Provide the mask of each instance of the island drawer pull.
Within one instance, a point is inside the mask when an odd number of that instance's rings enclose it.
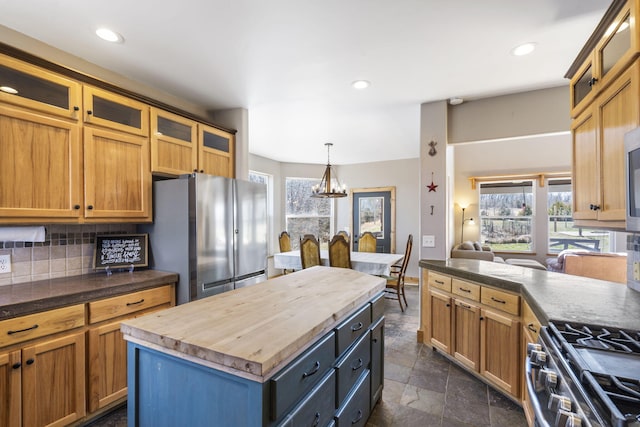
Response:
[[[471,293],[471,290],[469,289],[464,288],[460,287],[458,289],[463,292],[470,293]]]
[[[359,369],[363,366],[363,362],[362,358],[358,358],[358,365],[356,366],[352,366],[352,370],[355,371]]]
[[[310,377],[318,372],[320,367],[320,362],[318,361],[316,361],[314,365],[314,366],[310,372],[304,372],[302,376],[304,378]]]
[[[351,421],[352,426],[353,425],[356,424],[362,419],[363,415],[363,414],[362,410],[358,410],[358,414],[357,418]]]
[[[469,309],[470,311],[471,307],[472,306],[463,303],[459,303],[460,306],[466,309]]]
[[[434,279],[435,283],[442,285],[446,284],[442,281],[436,279],[435,281]]]
[[[492,296],[491,299],[492,301],[502,304],[506,304],[506,301],[505,300],[501,300],[496,298]]]
[[[144,298],[140,300],[135,302],[126,303],[126,307],[127,306],[137,305],[142,303],[146,300]]]
[[[363,326],[364,326],[362,322],[358,322],[358,324],[355,324],[351,326],[351,331],[355,332],[363,328]]]
[[[9,335],[12,335],[17,333],[24,332],[31,330],[37,329],[39,326],[40,325],[36,324],[31,327],[19,330],[10,330],[6,333]]]
[[[537,328],[534,328],[533,323],[529,323],[527,326],[528,329],[533,332],[536,333],[538,332]]]

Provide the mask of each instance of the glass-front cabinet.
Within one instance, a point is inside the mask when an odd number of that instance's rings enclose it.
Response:
[[[570,87],[571,113],[573,118],[577,117],[591,102],[595,96],[603,90],[623,72],[635,58],[640,50],[640,41],[635,28],[638,14],[635,1],[629,1],[608,26],[592,52],[571,79]]]
[[[197,171],[197,142],[198,138],[197,125],[195,121],[152,107],[151,112],[151,167],[153,173],[173,176]]]
[[[79,119],[79,112],[81,108],[81,84],[75,81],[4,55],[0,54],[0,102],[17,105],[42,112],[75,120]]]
[[[149,106],[141,102],[100,89],[89,86],[84,86],[83,92],[84,102],[84,122],[88,123],[143,136],[149,136]]]
[[[199,142],[198,165],[198,171],[213,175],[223,176],[231,178],[235,178],[234,157],[234,146],[235,140],[234,135],[216,128],[199,123]]]

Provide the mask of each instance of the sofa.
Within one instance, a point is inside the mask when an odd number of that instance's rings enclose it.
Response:
[[[459,244],[455,245],[451,251],[451,258],[461,258],[482,260],[505,263],[502,257],[496,256],[490,247],[482,245],[478,242],[466,241]]]

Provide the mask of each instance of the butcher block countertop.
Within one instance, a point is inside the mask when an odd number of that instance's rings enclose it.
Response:
[[[177,282],[178,274],[154,270],[142,270],[131,272],[120,272],[107,276],[105,272],[100,273],[43,280],[12,285],[0,286],[0,320],[44,311],[137,291]]]
[[[301,271],[272,279],[262,283],[213,296],[123,322],[120,328],[127,340],[188,360],[260,382],[264,382],[322,336],[336,326],[350,314],[385,289],[385,279],[348,269],[327,267],[313,267]]]

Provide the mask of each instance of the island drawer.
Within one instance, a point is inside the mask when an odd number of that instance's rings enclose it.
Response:
[[[448,276],[443,275],[430,271],[429,270],[428,277],[428,283],[429,287],[436,288],[447,292],[451,292],[452,282],[452,278]]]
[[[173,299],[174,289],[172,285],[168,285],[157,288],[144,290],[120,296],[105,299],[89,303],[89,323],[92,324],[137,312],[153,307],[163,305],[170,306]]]
[[[367,334],[360,338],[360,339],[336,365],[337,377],[337,388],[338,406],[340,406],[362,373],[369,367],[371,355],[370,346],[370,335]]]
[[[476,284],[454,278],[452,281],[452,293],[476,301],[480,301],[480,294],[481,286]]]
[[[370,373],[367,369],[366,374],[362,375],[358,384],[349,395],[345,404],[337,410],[335,418],[337,427],[349,427],[353,426],[358,427],[362,427],[366,425],[371,410],[370,403]]]
[[[18,317],[6,320],[0,322],[0,348],[10,345],[49,335],[83,326],[85,323],[84,304],[76,305]]]
[[[483,286],[481,290],[481,303],[496,308],[516,316],[519,315],[519,296],[496,289]]]
[[[335,409],[335,393],[336,375],[332,369],[322,380],[303,400],[291,413],[286,416],[279,426],[284,427],[311,426],[325,426],[332,422]]]
[[[338,357],[354,342],[360,337],[366,333],[371,323],[371,304],[367,304],[341,324],[335,329],[336,333],[336,351],[335,356]]]
[[[384,313],[384,308],[385,304],[384,293],[382,293],[371,302],[371,323],[375,323],[379,319],[383,317]]]
[[[314,387],[327,371],[332,370],[335,359],[335,333],[330,332],[308,351],[291,363],[270,380],[271,404],[271,420],[278,420],[298,399]]]

